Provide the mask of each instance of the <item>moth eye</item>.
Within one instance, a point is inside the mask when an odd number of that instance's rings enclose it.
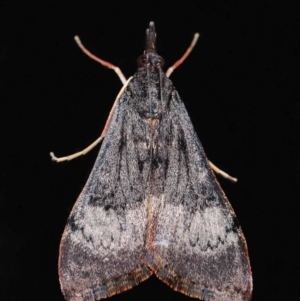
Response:
[[[138,57],[137,62],[138,67],[142,67],[147,63],[147,59],[145,55],[142,55]]]
[[[165,63],[164,59],[160,56],[159,57],[159,65],[162,67],[164,67]]]

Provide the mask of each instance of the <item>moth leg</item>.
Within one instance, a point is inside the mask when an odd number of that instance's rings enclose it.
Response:
[[[126,79],[119,67],[115,66],[112,64],[106,61],[105,61],[94,55],[88,50],[84,47],[80,40],[78,36],[75,36],[74,38],[76,42],[79,47],[87,56],[101,64],[106,67],[114,70],[120,79],[123,85],[126,83]]]
[[[233,182],[237,182],[237,178],[235,178],[231,176],[225,172],[220,169],[210,161],[209,162],[210,166],[213,170],[216,173],[220,175],[226,179],[227,179]]]
[[[56,161],[57,163],[72,160],[82,155],[84,155],[94,148],[97,144],[101,142],[101,141],[105,136],[109,126],[115,109],[120,97],[123,93],[128,84],[132,78],[131,76],[125,83],[118,94],[112,107],[107,120],[104,128],[99,138],[83,150],[79,152],[63,157],[56,157],[53,152],[50,152],[50,155],[53,161]]]
[[[181,58],[177,61],[170,67],[168,69],[165,76],[170,77],[171,73],[179,66],[181,65],[188,56],[193,49],[196,44],[198,39],[200,35],[199,33],[195,33],[194,36],[194,37],[190,45],[186,51]]]

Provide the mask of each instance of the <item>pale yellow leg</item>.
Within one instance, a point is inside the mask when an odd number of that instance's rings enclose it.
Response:
[[[130,77],[125,83],[124,85],[118,94],[112,108],[110,112],[104,128],[102,132],[100,137],[90,145],[88,147],[81,151],[64,157],[56,157],[53,152],[50,152],[50,155],[53,161],[59,162],[68,161],[72,160],[82,155],[84,155],[94,148],[97,144],[101,142],[101,141],[105,136],[112,118],[113,113],[120,97],[124,91],[132,77]]]
[[[227,179],[233,182],[237,182],[237,178],[235,178],[226,173],[220,169],[210,161],[209,162],[210,166],[213,170],[216,173],[220,175],[226,179]]]

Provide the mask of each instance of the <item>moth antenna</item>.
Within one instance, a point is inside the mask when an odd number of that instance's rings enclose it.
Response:
[[[180,59],[177,61],[167,70],[166,75],[168,77],[170,77],[171,73],[179,66],[182,64],[191,52],[195,46],[200,35],[199,33],[195,33],[194,36],[194,37],[189,47]]]
[[[109,62],[105,61],[91,53],[82,43],[79,37],[75,35],[74,39],[77,44],[79,47],[87,56],[96,61],[102,65],[110,69],[115,70],[113,71],[117,74],[121,81],[123,85],[126,83],[126,78],[123,74],[120,68],[116,66]]]

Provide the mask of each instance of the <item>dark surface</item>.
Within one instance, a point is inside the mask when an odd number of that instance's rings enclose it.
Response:
[[[0,11],[1,128],[0,203],[1,300],[64,300],[59,287],[57,270],[58,248],[67,217],[93,166],[99,147],[87,155],[70,162],[57,164],[50,160],[49,152],[54,151],[57,156],[65,155],[81,150],[99,137],[113,102],[122,85],[115,74],[86,57],[78,48],[73,40],[73,35],[78,34],[86,46],[95,54],[119,66],[128,78],[136,69],[136,59],[144,52],[145,30],[150,20],[155,22],[157,33],[157,49],[168,67],[182,55],[197,30],[202,35],[190,58],[170,76],[187,109],[209,159],[222,169],[239,178],[238,184],[219,179],[238,217],[248,244],[254,279],[253,300],[296,300],[299,296],[299,220],[297,206],[299,202],[299,137],[300,121],[299,81],[300,59],[300,4],[295,1],[281,5],[265,0],[256,3],[235,1],[197,1],[181,6],[164,7],[158,3],[143,1],[138,6],[129,3],[105,5],[67,5],[41,2],[37,4],[2,5]],[[140,300],[146,297],[158,300],[191,300],[174,291],[153,277],[132,290],[111,298],[111,300]]]

